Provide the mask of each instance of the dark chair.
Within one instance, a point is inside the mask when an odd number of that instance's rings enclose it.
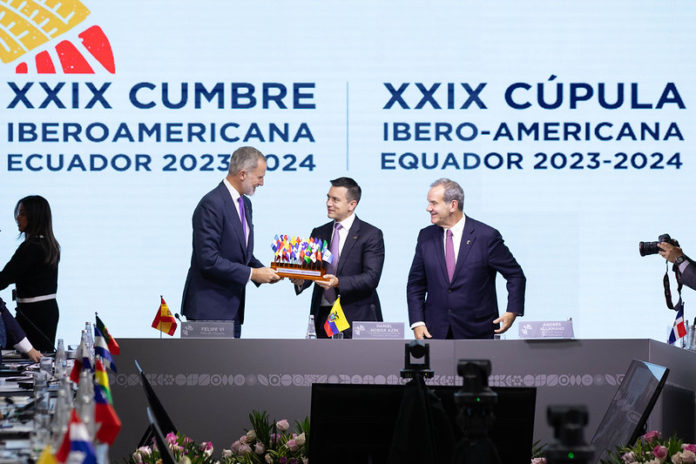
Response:
[[[147,413],[150,424],[150,430],[152,430],[160,455],[163,464],[178,464],[171,453],[164,435],[163,434],[151,409],[148,406]]]
[[[145,393],[148,404],[148,411],[151,412],[155,422],[164,436],[169,433],[177,433],[177,429],[156,394],[137,360],[135,360],[135,365],[141,380]],[[148,446],[154,436],[151,424],[144,434],[140,441],[139,446]]]

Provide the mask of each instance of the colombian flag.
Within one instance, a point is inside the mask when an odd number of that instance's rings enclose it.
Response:
[[[350,326],[344,314],[340,304],[340,295],[335,301],[324,325],[324,329],[328,337],[330,337],[349,328]]]
[[[171,336],[175,333],[177,326],[176,320],[171,313],[166,303],[161,296],[161,303],[156,316],[151,326],[156,329],[166,333]]]

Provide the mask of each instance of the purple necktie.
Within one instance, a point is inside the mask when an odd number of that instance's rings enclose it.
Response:
[[[339,231],[343,226],[339,223],[335,223],[334,230],[329,250],[332,256],[332,262],[326,266],[326,273],[335,275],[336,274],[339,256],[339,248],[340,240]],[[335,288],[327,288],[324,293],[324,297],[329,303],[333,303],[336,299],[336,293]]]
[[[245,212],[244,199],[243,195],[238,198],[239,208],[240,220],[241,220],[243,235],[246,244],[247,230],[246,219]]]
[[[455,259],[453,239],[453,235],[451,230],[447,230],[446,235],[446,266],[450,283],[452,280],[455,268]]]

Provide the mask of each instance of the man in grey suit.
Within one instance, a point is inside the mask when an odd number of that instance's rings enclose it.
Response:
[[[323,239],[329,244],[333,254],[333,260],[325,275],[325,280],[317,280],[313,291],[310,309],[310,314],[314,315],[316,330],[318,338],[327,338],[324,328],[324,323],[337,296],[341,297],[341,307],[351,327],[343,332],[346,338],[352,338],[352,321],[382,321],[381,307],[376,289],[378,285],[383,267],[385,250],[383,236],[381,230],[360,219],[353,213],[361,197],[361,188],[352,178],[342,177],[331,181],[332,185],[327,195],[327,214],[331,221],[312,230],[311,237]],[[299,279],[291,279],[298,295],[313,283]]]
[[[229,320],[235,322],[235,337],[239,339],[244,318],[245,288],[250,280],[257,284],[277,282],[280,278],[274,270],[264,266],[253,254],[254,239],[251,202],[247,196],[253,195],[257,187],[264,185],[266,162],[264,155],[253,147],[241,147],[232,154],[227,175],[217,187],[203,197],[195,209],[192,220],[193,230],[193,252],[182,299],[182,313],[190,320]]]
[[[680,247],[671,244],[666,242],[659,242],[658,247],[662,250],[658,253],[670,262],[675,264],[681,275],[682,282],[691,288],[696,290],[696,263],[685,255]]]

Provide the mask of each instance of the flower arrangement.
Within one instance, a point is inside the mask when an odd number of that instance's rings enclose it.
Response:
[[[629,464],[636,463],[659,464],[696,464],[696,444],[685,444],[675,436],[665,440],[658,431],[650,431],[639,438],[633,446],[618,448],[615,452],[611,454],[610,459],[606,461],[602,460],[603,464]]]
[[[213,446],[211,442],[204,442],[197,444],[190,438],[179,434],[169,433],[166,437],[167,445],[173,456],[178,463],[185,464],[214,464],[216,461],[213,456]],[[153,446],[143,446],[137,449],[131,456],[128,462],[130,464],[162,464],[160,453],[157,447],[153,443]]]
[[[225,449],[222,453],[221,464],[308,464],[309,419],[305,418],[303,422],[296,422],[296,432],[290,432],[290,425],[287,420],[271,421],[266,412],[259,412],[254,410],[248,415],[252,428],[232,444],[231,449]]]
[[[650,464],[696,464],[696,444],[685,444],[676,437],[672,437],[666,440],[662,438],[659,432],[655,431],[650,431],[639,438],[633,446],[620,447],[611,453],[608,460],[601,460],[602,464],[637,464],[641,463]],[[531,460],[531,464],[546,464],[546,458],[537,455]]]

